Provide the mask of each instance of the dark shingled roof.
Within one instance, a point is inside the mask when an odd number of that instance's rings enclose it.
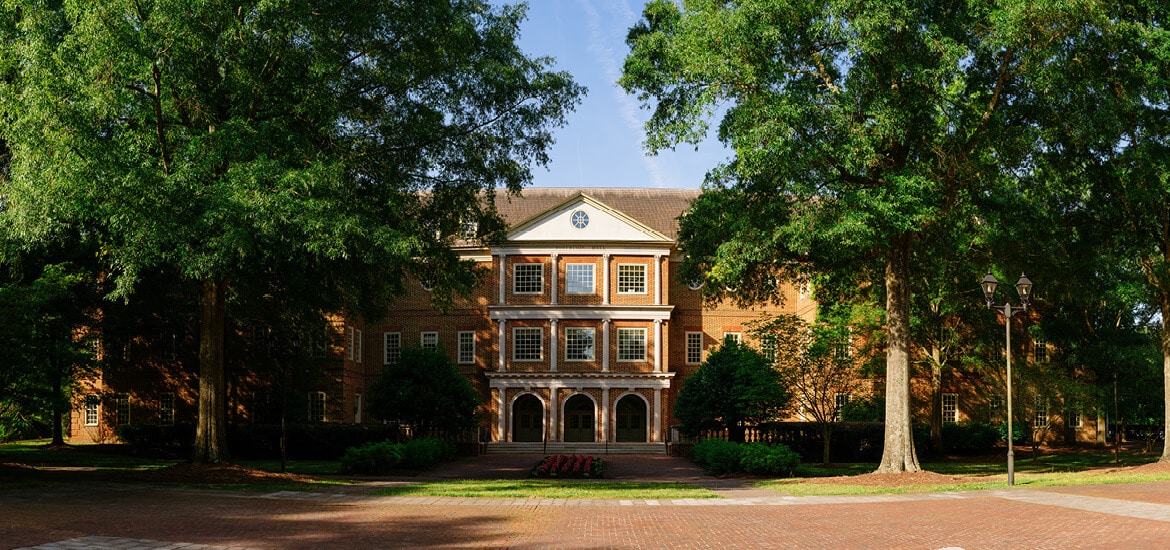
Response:
[[[672,239],[677,239],[678,229],[678,219],[690,206],[692,201],[699,196],[701,190],[628,188],[525,188],[519,197],[513,197],[504,192],[498,192],[495,201],[497,209],[510,227],[514,227],[540,214],[579,193],[585,194],[615,210],[619,211]]]

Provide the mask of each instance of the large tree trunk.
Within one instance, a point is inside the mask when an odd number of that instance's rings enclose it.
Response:
[[[942,426],[942,376],[941,353],[938,344],[933,344],[931,348],[931,406],[930,427],[931,447],[935,453],[940,453],[943,449]]]
[[[910,326],[909,317],[910,303],[909,272],[911,235],[902,235],[892,239],[885,270],[887,341],[885,439],[882,460],[876,472],[885,473],[917,472],[921,470],[914,447],[910,409]]]
[[[198,415],[193,461],[197,463],[208,463],[223,462],[229,460],[226,432],[226,400],[224,362],[224,345],[226,310],[225,293],[228,282],[224,280],[205,280],[200,283],[201,321],[199,394]]]

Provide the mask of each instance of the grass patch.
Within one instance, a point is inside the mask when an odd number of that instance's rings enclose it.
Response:
[[[341,471],[340,461],[334,460],[289,460],[286,464],[286,472],[295,474],[312,476],[337,475]],[[280,460],[258,460],[248,459],[233,461],[238,465],[254,469],[270,472],[280,472]]]
[[[459,480],[417,483],[376,490],[372,494],[386,496],[435,496],[458,497],[525,498],[550,498],[557,499],[580,498],[605,499],[669,499],[692,498],[720,498],[715,492],[689,484],[679,483],[647,483],[531,479],[527,480]]]
[[[350,485],[350,482],[339,480],[318,480],[310,482],[286,481],[258,481],[243,483],[183,483],[182,486],[201,489],[225,490],[268,493],[285,491],[306,492],[333,487]]]
[[[182,460],[134,455],[128,446],[91,444],[71,445],[65,448],[47,448],[50,439],[4,443],[0,445],[0,462],[11,462],[39,468],[77,468],[137,470],[163,468],[182,462]]]

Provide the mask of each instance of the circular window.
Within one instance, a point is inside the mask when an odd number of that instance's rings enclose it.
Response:
[[[693,280],[688,283],[688,288],[693,291],[697,291],[703,287],[705,283],[703,280]]]
[[[571,222],[574,227],[580,229],[584,229],[588,225],[589,221],[589,216],[584,211],[578,210],[573,212],[571,216]]]

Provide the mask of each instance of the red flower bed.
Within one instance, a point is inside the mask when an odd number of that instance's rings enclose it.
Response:
[[[546,478],[599,478],[604,476],[604,461],[593,456],[579,455],[558,455],[549,455],[532,470],[531,477]]]

